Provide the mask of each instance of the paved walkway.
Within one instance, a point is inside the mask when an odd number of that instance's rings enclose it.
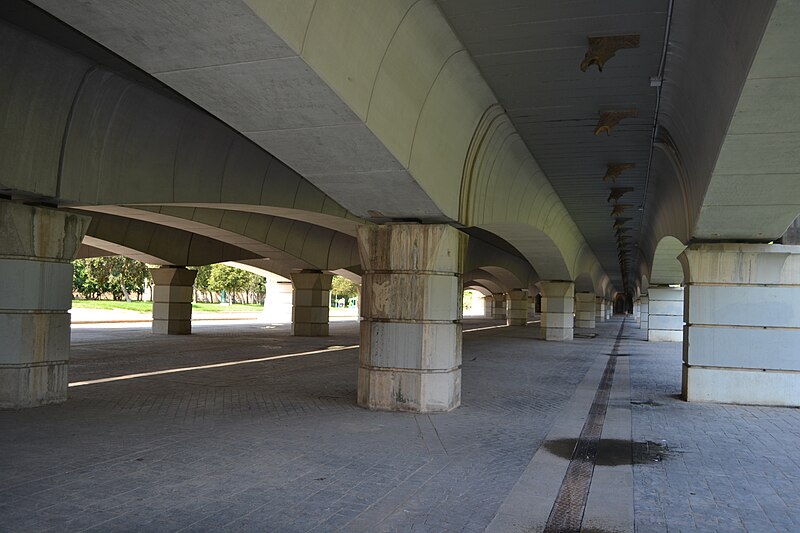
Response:
[[[656,531],[800,531],[800,410],[687,404],[675,398],[680,386],[680,346],[644,342],[640,331],[627,325],[620,334],[621,318],[597,328],[597,337],[557,343],[536,340],[539,328],[494,328],[464,333],[463,406],[450,413],[430,416],[366,411],[355,406],[357,355],[358,330],[355,322],[332,322],[330,338],[291,338],[287,327],[236,323],[196,325],[191,337],[155,337],[146,327],[74,328],[70,399],[66,404],[24,411],[0,411],[0,525],[1,531],[240,531],[494,531],[526,530],[539,521],[513,524],[516,519],[552,520],[553,502],[565,485],[563,473],[577,464],[573,455],[574,442],[584,442],[586,413],[595,408],[610,358],[615,361],[600,428],[602,435],[588,482],[582,516],[584,529]],[[469,319],[464,329],[497,326],[498,322]]]

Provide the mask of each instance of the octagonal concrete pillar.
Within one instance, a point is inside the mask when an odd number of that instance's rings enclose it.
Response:
[[[490,296],[485,296],[483,300],[484,306],[484,312],[483,316],[489,318],[493,317],[493,298]]]
[[[362,276],[362,308],[360,362],[358,378],[358,405],[372,409],[421,412],[448,411],[460,405],[461,391],[462,271],[468,236],[448,225],[395,224],[382,226],[362,226],[358,232],[359,248],[364,272]]]
[[[641,294],[639,302],[639,328],[648,331],[649,327],[649,296],[646,294]]]
[[[569,340],[573,339],[574,331],[574,283],[570,281],[542,281],[541,286],[542,302],[541,327],[544,339],[556,341]]]
[[[290,274],[293,288],[292,323],[292,335],[299,336],[312,336],[317,337],[329,335],[329,321],[330,291],[334,274],[313,270],[305,270]]]
[[[603,322],[607,320],[606,311],[606,303],[603,297],[597,296],[595,299],[595,322]]]
[[[77,252],[91,218],[53,209],[27,206],[0,199],[0,408],[24,408],[63,402],[67,397],[67,370],[70,346],[70,310],[72,298],[72,260]]]
[[[800,246],[753,244],[692,244],[679,256],[686,280],[682,394],[685,400],[744,404],[800,406]]]
[[[595,305],[595,297],[593,293],[589,292],[578,292],[575,296],[576,307],[575,314],[575,327],[593,329],[596,327],[595,314],[596,316]]]
[[[507,314],[506,293],[493,293],[492,296],[493,305],[492,318],[502,320],[506,320]]]
[[[682,342],[683,336],[684,288],[680,287],[658,286],[651,285],[648,289],[648,341]]]
[[[527,289],[514,289],[507,293],[506,301],[507,305],[506,310],[506,322],[508,326],[527,326],[528,302],[528,293]]]
[[[191,334],[193,285],[198,271],[179,266],[161,266],[163,267],[150,269],[154,284],[153,295],[153,311],[152,330],[153,334],[184,335]]]

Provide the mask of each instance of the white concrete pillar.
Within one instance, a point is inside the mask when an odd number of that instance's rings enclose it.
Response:
[[[641,301],[638,297],[633,303],[633,316],[634,320],[638,328],[640,323],[641,317]]]
[[[491,318],[493,315],[493,298],[490,296],[484,296],[483,300],[484,308],[484,317]]]
[[[264,309],[262,313],[262,320],[269,323],[290,323],[292,320],[293,296],[293,287],[291,281],[279,281],[275,279],[267,279],[264,304]]]
[[[506,320],[507,314],[506,293],[493,293],[492,295],[493,305],[492,318],[502,320]]]
[[[608,320],[612,318],[613,316],[613,302],[608,300],[605,300],[604,305],[605,303],[605,319]]]
[[[648,341],[683,342],[683,331],[684,291],[683,287],[675,287],[652,285],[648,288]]]
[[[70,346],[70,310],[72,298],[72,260],[77,252],[89,223],[90,218],[57,210],[23,205],[0,199],[0,408],[23,408],[63,402],[67,397],[67,369]]]
[[[528,302],[528,318],[531,319],[535,318],[536,311],[535,308],[535,295],[529,295]]]
[[[607,319],[606,314],[606,310],[604,297],[596,296],[595,299],[595,322],[603,322]]]
[[[186,335],[191,334],[191,326],[193,285],[198,271],[179,266],[161,266],[163,267],[150,269],[154,284],[153,295],[153,311],[152,330],[153,334]]]
[[[545,339],[557,341],[573,339],[574,329],[574,283],[570,281],[542,281],[541,285],[542,303],[541,328]]]
[[[649,327],[649,295],[645,294],[640,296],[639,313],[639,328],[648,331]]]
[[[578,292],[575,296],[576,307],[575,308],[575,327],[592,329],[596,327],[595,312],[595,297],[593,293],[589,292]]]
[[[448,225],[394,224],[381,226],[361,226],[358,231],[359,250],[364,272],[362,278],[363,302],[362,309],[360,363],[358,378],[358,405],[372,409],[421,412],[448,411],[460,405],[461,389],[462,274],[467,235]]]
[[[329,316],[330,296],[333,274],[312,270],[306,270],[290,274],[293,289],[292,314],[292,335],[318,337],[329,336]]]
[[[507,326],[527,326],[528,293],[527,289],[515,289],[508,292],[506,300],[507,304],[506,314]]]
[[[685,400],[744,404],[800,406],[800,246],[790,246],[758,244],[693,244],[678,257],[683,266],[686,284],[683,383],[683,395]]]

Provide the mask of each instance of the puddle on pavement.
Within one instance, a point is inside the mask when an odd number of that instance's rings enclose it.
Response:
[[[664,405],[651,399],[647,399],[649,400],[644,400],[630,401],[631,406],[632,405],[648,407],[658,407]]]
[[[633,442],[629,440],[617,439],[600,439],[595,464],[601,466],[621,466],[635,464],[655,464],[668,459],[677,452],[669,449],[666,441],[658,442],[649,441],[643,442]],[[565,459],[571,459],[576,443],[576,439],[557,439],[544,442],[544,448],[552,454]]]

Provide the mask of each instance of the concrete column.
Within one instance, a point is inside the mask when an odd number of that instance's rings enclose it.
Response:
[[[491,318],[493,315],[493,298],[490,296],[486,296],[483,298],[484,310],[484,317]]]
[[[536,307],[535,300],[536,300],[535,295],[529,295],[528,302],[528,318],[531,319],[535,318],[535,312],[536,314],[535,305]]]
[[[639,328],[641,317],[641,301],[638,297],[633,303],[633,318]]]
[[[191,325],[193,285],[198,271],[179,266],[161,266],[163,267],[150,269],[154,284],[153,295],[153,311],[152,330],[153,334],[186,335],[191,334]]]
[[[306,270],[290,274],[293,288],[292,313],[292,335],[318,337],[329,336],[329,316],[330,296],[333,274],[312,270]]]
[[[684,291],[683,287],[675,287],[651,285],[648,290],[649,303],[648,318],[648,341],[683,342],[683,331]]]
[[[800,246],[749,244],[693,244],[678,257],[684,267],[685,283],[685,321],[683,351],[683,395],[685,400],[743,404],[800,406]]]
[[[613,302],[606,299],[605,304],[605,319],[608,320],[612,318],[613,316]]]
[[[595,314],[595,297],[593,293],[587,292],[578,292],[575,296],[576,305],[575,312],[575,327],[592,329],[596,327]]]
[[[507,316],[506,301],[506,297],[505,293],[493,293],[492,295],[493,305],[492,318],[502,320],[506,320]]]
[[[291,281],[278,281],[274,279],[267,279],[266,284],[264,307],[262,315],[262,320],[269,323],[290,323],[292,320],[293,296],[293,287]]]
[[[640,296],[639,313],[639,328],[648,331],[649,327],[649,297],[646,293]]]
[[[77,252],[90,220],[86,217],[52,209],[27,206],[0,199],[0,408],[23,408],[63,402],[67,397],[67,369],[70,345],[70,310],[72,297],[72,260]]]
[[[460,405],[461,389],[462,274],[467,235],[447,225],[394,224],[381,226],[361,226],[358,232],[359,250],[364,272],[362,276],[363,303],[362,308],[360,360],[358,378],[358,405],[372,409],[421,412],[448,411]]]
[[[507,292],[507,311],[506,315],[507,325],[512,326],[527,326],[528,293],[527,289],[515,289]]]
[[[573,315],[574,305],[574,283],[570,281],[542,281],[541,285],[542,303],[541,328],[545,339],[554,341],[569,340],[573,339],[574,327],[574,319]]]
[[[595,299],[595,322],[603,322],[607,319],[606,312],[606,306],[605,301],[603,297],[597,296]]]

